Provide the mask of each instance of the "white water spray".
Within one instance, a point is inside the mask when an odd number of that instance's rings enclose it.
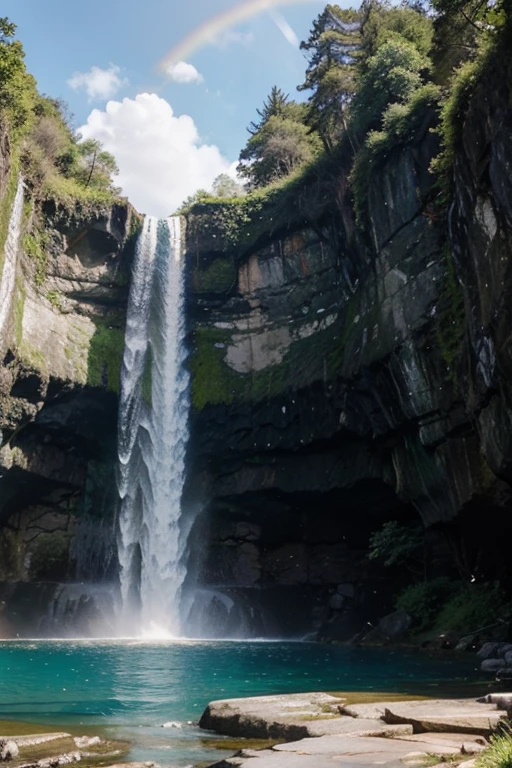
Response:
[[[184,485],[186,444],[188,439],[188,374],[184,366],[185,359],[183,297],[184,291],[182,266],[180,261],[181,243],[180,221],[178,217],[162,220],[147,216],[137,249],[128,308],[125,348],[122,375],[118,442],[119,460],[119,493],[121,500],[118,537],[123,623],[123,630],[130,634],[180,636],[180,596],[185,573],[184,556],[185,542],[180,530],[181,500]]]
[[[24,187],[22,179],[20,175],[9,223],[7,236],[4,251],[4,261],[3,268],[0,279],[0,336],[3,335],[9,314],[16,281],[17,258],[21,229],[23,209],[23,191]]]

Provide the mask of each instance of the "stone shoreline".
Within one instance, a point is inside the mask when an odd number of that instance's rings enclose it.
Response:
[[[349,704],[342,698],[323,693],[313,693],[211,701],[200,719],[200,727],[231,737],[273,739],[285,742],[263,750],[243,749],[234,756],[214,764],[209,768],[307,768],[332,768],[333,764],[343,766],[384,766],[388,768],[405,768],[424,764],[436,756],[442,764],[449,757],[451,764],[466,768],[473,768],[475,755],[485,749],[490,735],[512,706],[512,694],[493,694],[478,700],[472,699],[385,701],[375,703]]]

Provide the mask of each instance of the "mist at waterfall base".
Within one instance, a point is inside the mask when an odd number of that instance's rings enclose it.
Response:
[[[474,674],[474,662],[456,662],[439,658],[429,660],[424,654],[398,650],[329,646],[312,643],[279,643],[183,641],[160,643],[141,641],[8,641],[0,643],[0,718],[26,721],[70,729],[75,733],[105,733],[112,738],[128,738],[134,745],[129,759],[156,762],[163,766],[181,767],[203,761],[221,760],[222,752],[207,750],[200,738],[212,738],[212,734],[201,732],[194,724],[209,701],[221,698],[321,690],[347,691],[352,690],[395,691],[434,695],[446,690],[446,681],[455,686]]]

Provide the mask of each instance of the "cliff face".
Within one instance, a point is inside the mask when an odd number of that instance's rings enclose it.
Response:
[[[343,167],[328,169],[337,180],[335,199],[325,201],[321,179],[289,209],[255,207],[233,224],[225,206],[197,208],[188,216],[186,235],[187,303],[192,381],[186,505],[193,523],[189,580],[207,588],[191,612],[191,621],[210,613],[211,626],[257,634],[294,635],[318,628],[323,635],[347,638],[392,608],[393,576],[367,557],[369,536],[386,522],[421,519],[426,527],[431,573],[448,557],[463,576],[511,581],[508,552],[512,476],[511,347],[512,183],[512,115],[508,87],[490,72],[474,93],[461,133],[448,218],[437,209],[429,165],[438,150],[430,114],[412,141],[389,152],[370,172],[364,230],[356,227]],[[113,516],[117,504],[114,477],[119,380],[131,259],[138,218],[127,204],[96,212],[34,206],[26,194],[15,283],[0,349],[0,594],[21,615],[41,615],[55,595],[49,581],[106,579],[116,574]],[[0,235],[17,186],[7,135],[0,134]]]
[[[118,395],[133,236],[138,220],[129,205],[117,205],[100,212],[65,210],[49,202],[38,205],[26,189],[17,254],[16,279],[0,341],[0,581],[51,581],[104,575],[112,565],[112,522],[117,498],[113,476],[115,466]],[[10,212],[9,186],[16,182],[15,167],[8,173],[11,160],[7,138],[0,142],[0,187],[4,192],[1,205]],[[7,598],[16,587],[3,586],[2,596]],[[19,601],[15,613],[23,613]]]
[[[511,113],[508,86],[498,89],[483,81],[472,98],[457,156],[449,225],[434,207],[429,162],[438,150],[429,119],[408,146],[395,149],[371,173],[367,203],[367,235],[358,234],[347,195],[335,212],[319,221],[301,213],[273,236],[259,237],[242,252],[197,236],[198,224],[189,216],[188,237],[192,386],[191,489],[202,485],[207,510],[198,526],[209,525],[210,537],[200,568],[201,581],[223,587],[242,586],[259,605],[266,593],[289,587],[281,616],[281,628],[291,628],[300,609],[305,627],[336,620],[340,637],[353,633],[358,617],[382,615],[390,589],[366,558],[369,534],[390,519],[407,520],[419,515],[429,530],[442,532],[452,547],[452,557],[464,574],[509,579],[507,544],[510,525],[511,414],[510,409],[510,279],[512,259]],[[312,600],[304,603],[305,586]],[[296,591],[302,596],[292,609]]]

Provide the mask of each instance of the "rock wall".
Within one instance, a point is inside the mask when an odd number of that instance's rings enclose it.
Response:
[[[206,541],[196,567],[200,582],[218,590],[240,585],[259,597],[270,588],[312,596],[303,602],[303,626],[312,628],[335,622],[340,638],[354,634],[355,625],[383,614],[393,587],[367,558],[368,536],[386,521],[421,518],[436,548],[443,539],[457,572],[466,578],[499,578],[510,586],[508,543],[511,530],[510,463],[512,459],[510,395],[510,270],[512,262],[512,188],[508,169],[512,161],[512,117],[508,84],[495,88],[496,73],[489,73],[472,98],[457,159],[449,223],[432,202],[435,196],[429,166],[438,149],[430,115],[411,144],[398,148],[372,169],[366,206],[366,234],[357,230],[347,194],[329,216],[309,219],[303,208],[274,235],[260,236],[242,251],[198,240],[194,214],[189,217],[188,264],[192,384],[191,495],[196,502],[202,494],[204,512],[196,526],[196,540]]]
[[[22,230],[19,243],[15,291],[10,304],[7,324],[0,340],[0,581],[51,581],[104,577],[116,571],[112,532],[117,495],[114,482],[118,396],[131,258],[138,217],[128,204],[118,204],[99,212],[61,208],[50,202],[35,201],[26,188]],[[5,192],[0,204],[9,210],[8,189],[16,170],[11,168],[11,180],[7,183],[10,155],[8,139],[4,135],[0,141],[0,191]]]

